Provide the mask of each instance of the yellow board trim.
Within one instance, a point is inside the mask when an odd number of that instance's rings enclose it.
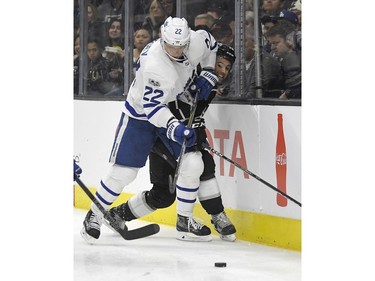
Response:
[[[237,230],[236,235],[237,239],[245,241],[253,242],[275,247],[298,251],[301,251],[301,220],[280,217],[239,210],[225,208],[226,213],[236,227]],[[176,202],[171,206],[164,209],[160,209],[142,218],[142,220],[149,221],[172,226],[176,225]],[[89,210],[91,201],[81,188],[78,185],[74,185],[74,207]],[[210,217],[201,206],[200,204],[196,204],[194,211],[194,215],[204,220],[206,225],[211,228],[212,233],[217,233],[214,229],[210,222]],[[127,201],[134,194],[122,193],[111,206],[117,206]],[[96,192],[96,188],[89,188],[92,193]]]

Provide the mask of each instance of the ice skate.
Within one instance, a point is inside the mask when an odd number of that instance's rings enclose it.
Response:
[[[187,217],[179,215],[178,214],[177,221],[177,226],[176,224],[177,233],[176,237],[178,240],[189,241],[203,242],[207,242],[212,240],[211,234],[211,230],[206,226],[200,223],[193,217]]]
[[[90,209],[86,216],[84,221],[83,223],[83,227],[81,231],[81,235],[84,239],[84,240],[90,244],[93,244],[95,240],[99,239],[100,233],[100,229],[102,222],[102,218],[98,216]]]
[[[121,229],[127,229],[126,222],[125,209],[125,205],[127,204],[121,204],[120,206],[114,207],[109,210],[108,210],[110,214],[113,218],[115,218],[117,217],[118,222],[119,220],[120,225],[119,225]],[[104,217],[103,222],[103,224],[113,231],[113,232],[118,233],[110,224]],[[121,218],[124,221],[120,221]]]
[[[115,213],[116,214],[122,219],[125,221],[129,221],[126,209],[127,209],[128,204],[127,202],[112,208],[109,211],[112,216],[115,217]]]
[[[234,226],[229,219],[226,214],[225,211],[222,212],[216,215],[211,215],[211,222],[214,226],[219,235],[222,240],[227,241],[233,242],[237,239],[236,238],[235,234],[236,230]]]

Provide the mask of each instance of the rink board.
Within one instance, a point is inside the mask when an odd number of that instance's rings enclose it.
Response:
[[[276,187],[275,155],[277,131],[277,115],[282,113],[286,147],[287,163],[287,194],[301,202],[301,107],[212,104],[206,114],[206,120],[208,139],[212,147]],[[301,208],[289,200],[286,206],[279,206],[276,200],[277,193],[257,180],[215,155],[216,173],[226,211],[237,228],[237,239],[301,251]],[[99,187],[99,183],[109,166],[108,159],[123,102],[107,101],[86,101],[74,100],[74,155],[79,156],[80,164],[83,169],[82,180],[94,190]],[[148,162],[145,167],[141,169],[135,181],[128,186],[115,204],[124,201],[133,194],[151,188],[148,171]],[[150,220],[171,225],[175,225],[175,204],[167,209],[158,211],[146,218]],[[75,207],[87,209],[89,204],[87,197],[76,187],[75,192]],[[209,223],[209,218],[198,203],[195,214]]]

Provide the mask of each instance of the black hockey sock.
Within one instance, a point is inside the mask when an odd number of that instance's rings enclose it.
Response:
[[[112,210],[116,212],[122,219],[126,221],[130,221],[134,219],[137,219],[131,211],[129,207],[127,202],[113,208]]]
[[[223,211],[224,211],[224,205],[223,207],[221,196],[218,197],[206,200],[200,202],[202,206],[206,211],[209,215],[214,215],[218,214]]]

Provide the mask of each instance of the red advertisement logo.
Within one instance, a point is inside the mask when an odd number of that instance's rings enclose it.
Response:
[[[283,115],[279,113],[277,118],[278,126],[276,145],[276,156],[275,158],[276,170],[277,188],[287,194],[286,186],[287,168],[287,157],[285,141],[284,135],[283,124]],[[287,206],[287,198],[277,192],[276,199],[277,205],[283,207]]]

